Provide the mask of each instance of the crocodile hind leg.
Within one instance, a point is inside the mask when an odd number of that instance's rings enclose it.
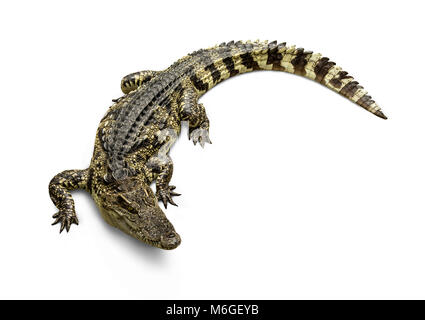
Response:
[[[189,87],[184,90],[182,96],[180,100],[180,104],[181,120],[189,122],[189,139],[193,141],[195,146],[198,141],[203,148],[206,142],[212,144],[209,136],[209,120],[206,114],[205,107],[197,102],[198,96],[194,88]]]
[[[122,99],[129,93],[137,89],[148,82],[154,77],[158,74],[158,71],[145,70],[129,74],[122,78],[121,83],[121,89],[124,94],[124,96],[122,96],[116,99],[112,99],[112,101],[116,103],[120,101]]]
[[[85,189],[87,184],[88,174],[88,169],[84,170],[67,170],[58,174],[50,181],[49,188],[49,194],[55,206],[60,210],[52,217],[56,219],[53,224],[61,223],[60,232],[62,232],[65,227],[68,232],[72,223],[79,225],[78,224],[78,219],[75,212],[75,206],[70,191],[77,189]]]
[[[159,143],[163,143],[156,156],[151,157],[147,163],[148,168],[150,168],[154,173],[158,174],[156,180],[156,194],[158,201],[162,201],[166,209],[168,203],[177,206],[175,202],[173,201],[172,196],[180,196],[180,194],[174,192],[175,186],[169,185],[173,172],[173,164],[172,160],[168,154],[170,148],[177,138],[177,132],[173,129],[168,128],[160,131],[157,136]]]
[[[140,71],[138,72],[132,73],[124,77],[121,81],[121,89],[124,94],[126,94],[140,87],[149,81],[158,74],[158,71],[145,70],[144,71]]]

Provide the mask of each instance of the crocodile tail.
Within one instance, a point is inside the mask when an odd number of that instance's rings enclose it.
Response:
[[[337,92],[368,111],[381,118],[387,119],[381,109],[362,86],[351,76],[328,58],[323,56],[319,53],[315,53],[293,46],[287,48],[286,43],[268,42],[249,42],[234,41],[208,49],[211,63],[206,63],[201,70],[199,75],[195,74],[192,80],[201,94],[209,89],[216,84],[232,76],[243,73],[256,70],[277,70],[296,74],[313,80]]]

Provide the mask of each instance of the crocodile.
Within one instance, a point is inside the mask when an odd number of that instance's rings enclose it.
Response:
[[[53,215],[53,225],[60,223],[60,231],[69,231],[72,224],[79,224],[71,191],[77,189],[84,189],[90,193],[107,223],[143,242],[162,249],[174,249],[181,243],[181,239],[159,205],[161,201],[166,209],[168,204],[177,205],[172,198],[180,195],[170,183],[173,171],[173,162],[169,155],[170,149],[180,134],[182,121],[189,122],[189,139],[203,147],[207,143],[211,143],[209,136],[210,123],[204,105],[197,100],[210,89],[224,80],[239,74],[259,70],[273,70],[291,73],[311,79],[335,91],[380,118],[387,119],[381,109],[353,77],[326,57],[316,53],[282,43],[258,41],[233,41],[196,51],[183,57],[163,71],[146,70],[127,75],[121,80],[122,97],[115,99],[102,119],[96,133],[93,156],[89,168],[82,170],[66,170],[56,175],[49,184],[49,195],[59,211]],[[156,181],[156,193],[149,186]]]

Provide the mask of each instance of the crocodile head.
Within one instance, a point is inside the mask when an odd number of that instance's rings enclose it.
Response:
[[[105,191],[102,196],[98,198],[98,204],[103,216],[108,223],[135,238],[150,245],[164,249],[175,249],[181,242],[180,237],[159,206],[156,198],[152,190],[146,183],[135,178],[128,178],[123,181],[119,182],[116,186]]]

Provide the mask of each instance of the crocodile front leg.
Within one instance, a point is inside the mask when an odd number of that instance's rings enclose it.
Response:
[[[159,174],[156,179],[156,192],[157,200],[163,202],[165,209],[168,203],[177,206],[177,204],[173,201],[172,196],[181,196],[173,191],[176,187],[169,184],[171,180],[173,172],[173,162],[168,153],[172,145],[177,139],[177,132],[173,129],[168,128],[162,130],[157,134],[158,142],[163,144],[159,150],[157,155],[150,158],[146,165],[154,172]]]
[[[149,166],[151,167],[154,172],[158,173],[156,180],[156,196],[158,201],[162,201],[166,209],[168,203],[177,206],[177,204],[173,201],[172,196],[180,196],[179,193],[174,192],[175,186],[169,184],[171,180],[173,172],[173,163],[170,157],[168,155],[164,157],[152,157],[149,162]]]
[[[65,227],[68,232],[72,223],[78,225],[78,219],[75,212],[75,206],[70,191],[77,189],[85,189],[87,185],[88,173],[88,169],[85,170],[67,170],[58,174],[50,181],[49,188],[49,194],[55,206],[60,210],[52,217],[56,219],[52,225],[59,223],[61,223],[60,232],[62,232]]]
[[[183,91],[182,96],[180,100],[180,104],[181,120],[189,122],[189,139],[193,141],[195,146],[198,141],[203,148],[206,142],[212,144],[209,136],[209,120],[206,114],[205,107],[197,102],[198,96],[195,89],[190,86]]]

